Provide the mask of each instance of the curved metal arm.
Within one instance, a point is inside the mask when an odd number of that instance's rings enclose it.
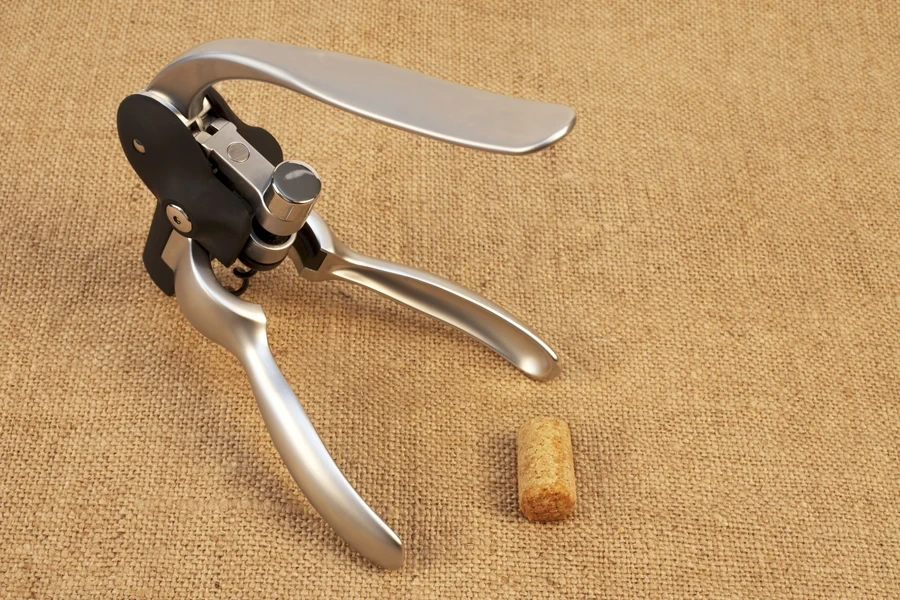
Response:
[[[306,265],[296,249],[292,248],[289,254],[301,276],[312,281],[339,279],[356,283],[460,329],[497,352],[530,377],[540,380],[552,379],[559,374],[558,358],[554,351],[533,332],[511,314],[492,302],[470,290],[442,277],[411,267],[363,255],[350,249],[336,238],[322,218],[313,209],[301,235],[312,235],[324,256],[315,268]]]
[[[499,153],[522,154],[537,151],[559,140],[574,127],[575,112],[567,106],[509,97],[457,84],[381,62],[348,55],[253,39],[223,39],[200,45],[180,56],[162,70],[145,90],[160,95],[189,120],[201,112],[204,91],[215,82],[231,79],[251,79],[280,85],[355,114],[395,127],[455,144]]]
[[[401,540],[362,499],[348,482],[329,454],[291,388],[274,361],[266,338],[266,318],[260,306],[236,298],[219,284],[212,271],[208,254],[199,244],[173,231],[162,257],[175,270],[175,293],[180,306],[187,318],[204,336],[226,348],[239,359],[248,375],[262,415],[278,451],[299,487],[319,514],[353,547],[372,562],[387,569],[395,569],[402,566],[404,554]]]

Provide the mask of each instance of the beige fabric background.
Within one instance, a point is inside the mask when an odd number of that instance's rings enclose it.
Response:
[[[6,2],[0,5],[1,240],[0,274],[0,598],[897,598],[900,590],[900,10],[896,2],[750,3],[500,1],[398,2]],[[463,335],[350,285],[305,283],[286,267],[255,280],[248,297],[266,306],[274,351],[340,466],[408,545],[407,567],[391,573],[373,568],[342,544],[302,498],[273,449],[236,360],[200,337],[143,273],[140,256],[153,202],[118,148],[114,118],[118,103],[181,51],[206,40],[232,36],[255,37],[359,54],[494,91],[574,105],[580,118],[574,133],[551,150],[529,157],[503,157],[456,148],[373,124],[272,87],[243,83],[220,86],[240,115],[275,132],[289,156],[309,161],[324,177],[326,195],[319,207],[339,235],[361,251],[436,271],[486,294],[540,331],[561,355],[564,376],[549,384],[536,384]],[[553,526],[529,523],[516,512],[515,431],[537,414],[562,417],[572,426],[580,499],[576,518]]]

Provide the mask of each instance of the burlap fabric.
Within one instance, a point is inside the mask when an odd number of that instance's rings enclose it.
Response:
[[[477,2],[23,2],[0,4],[0,199],[0,287],[0,598],[897,598],[900,591],[900,13],[897,3]],[[461,149],[379,126],[270,86],[237,82],[220,88],[241,116],[276,133],[289,156],[308,161],[323,175],[326,192],[319,209],[340,236],[361,251],[435,271],[489,296],[541,332],[562,357],[563,376],[550,384],[534,383],[466,336],[349,284],[307,284],[287,266],[255,280],[247,297],[266,306],[274,352],[348,479],[408,544],[408,564],[398,573],[375,569],[340,542],[299,493],[269,440],[237,360],[202,338],[145,275],[139,258],[154,201],[120,153],[115,127],[116,106],[177,54],[205,40],[234,36],[263,38],[367,56],[493,91],[573,105],[580,119],[572,136],[537,156],[505,157]],[[537,415],[558,416],[572,425],[580,500],[574,519],[550,526],[528,522],[516,511],[516,428]]]

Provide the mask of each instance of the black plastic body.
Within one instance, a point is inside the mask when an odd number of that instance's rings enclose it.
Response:
[[[123,151],[135,171],[157,200],[143,254],[144,265],[153,282],[167,295],[174,295],[174,273],[162,259],[162,253],[173,229],[165,214],[167,204],[174,204],[185,210],[193,229],[185,235],[199,242],[212,257],[227,265],[233,264],[249,238],[255,208],[217,177],[212,165],[188,128],[171,110],[153,98],[140,94],[134,94],[124,99],[119,107],[117,117],[118,132]],[[206,93],[214,114],[235,124],[239,133],[271,163],[277,166],[283,159],[283,151],[275,138],[264,129],[243,123],[214,89],[209,88]],[[133,144],[137,138],[146,152],[140,153]]]
[[[318,270],[327,255],[322,251],[317,239],[313,233],[309,224],[307,222],[298,233],[294,243],[292,245],[297,252],[305,268],[313,270]]]

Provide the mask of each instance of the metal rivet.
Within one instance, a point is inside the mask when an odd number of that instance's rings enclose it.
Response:
[[[242,163],[248,160],[251,153],[245,144],[238,142],[233,142],[226,149],[228,155],[231,160],[238,163]]]
[[[134,140],[133,138],[133,145],[134,147],[139,153],[144,154],[146,150],[145,149],[144,145],[142,143],[139,139],[135,138]]]
[[[189,233],[192,229],[192,223],[184,210],[178,206],[173,204],[166,205],[166,214],[169,221],[175,229],[182,233]]]

